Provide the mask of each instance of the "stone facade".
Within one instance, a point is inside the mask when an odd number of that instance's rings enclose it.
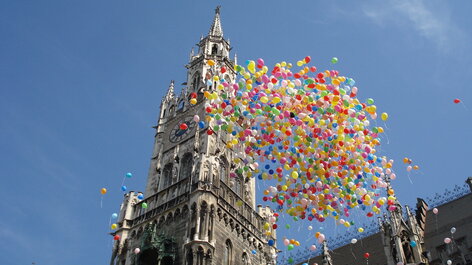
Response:
[[[205,91],[211,92],[218,91],[211,79],[213,73],[223,66],[228,69],[224,78],[229,81],[235,79],[234,65],[236,61],[229,58],[230,44],[223,36],[219,7],[217,8],[214,19],[207,37],[201,37],[196,54],[192,48],[188,68],[187,80],[178,97],[175,93],[175,84],[173,80],[169,86],[166,96],[162,99],[151,162],[146,189],[143,200],[138,199],[144,194],[132,192],[125,195],[117,224],[118,228],[113,235],[121,237],[115,243],[110,264],[119,265],[221,265],[274,264],[275,246],[268,247],[267,240],[275,240],[275,231],[263,231],[263,226],[273,214],[269,208],[255,207],[255,180],[244,175],[233,173],[238,171],[233,159],[244,159],[244,152],[235,148],[230,149],[225,146],[229,136],[222,132],[207,132],[215,124],[206,124],[202,129],[195,120],[196,114],[204,120],[205,114],[205,99],[203,95]],[[188,102],[193,92],[197,95],[197,104],[192,105]],[[214,67],[207,64],[209,59],[215,62]],[[188,128],[183,130],[179,127],[185,123]]]
[[[348,243],[329,251],[331,263],[324,262],[326,254],[321,254],[304,261],[294,263],[300,265],[304,263],[312,264],[353,265],[364,265],[367,261],[363,256],[366,252],[370,254],[368,264],[373,265],[421,264],[438,265],[446,264],[449,259],[452,265],[472,265],[472,192],[472,178],[467,178],[469,193],[464,187],[452,192],[448,191],[446,196],[437,195],[440,199],[441,204],[428,207],[424,200],[418,199],[417,209],[414,216],[406,206],[404,212],[399,211],[381,219],[378,231],[360,240],[354,245]],[[450,238],[452,243],[445,243],[445,238]],[[417,246],[411,247],[411,241],[417,242]],[[447,197],[456,194],[461,196],[451,198]],[[456,231],[451,233],[453,226]],[[433,212],[436,207],[437,215]]]

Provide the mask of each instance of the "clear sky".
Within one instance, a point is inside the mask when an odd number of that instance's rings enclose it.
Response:
[[[225,37],[229,39],[240,61],[262,57],[269,66],[281,60],[296,62],[309,54],[319,69],[333,68],[356,80],[360,99],[374,98],[379,112],[389,112],[386,135],[381,152],[396,161],[394,168],[399,178],[393,183],[400,201],[413,205],[417,196],[426,197],[463,182],[471,175],[472,95],[470,84],[472,77],[472,21],[470,17],[471,1],[316,1],[238,1],[80,0],[51,0],[47,1],[1,0],[0,5],[0,161],[2,199],[0,203],[0,265],[30,264],[34,262],[38,265],[109,264],[113,239],[108,235],[110,214],[118,211],[122,195],[120,188],[125,172],[133,172],[133,178],[125,180],[129,190],[144,190],[153,142],[153,132],[161,98],[172,78],[179,84],[186,81],[185,68],[191,48],[210,27],[216,5],[222,4],[222,20]],[[421,168],[411,175],[411,185],[401,159],[406,156]],[[100,191],[103,186],[109,189],[100,208]],[[328,63],[333,56],[339,57],[339,63],[334,66]],[[461,99],[464,104],[453,104],[455,98]]]

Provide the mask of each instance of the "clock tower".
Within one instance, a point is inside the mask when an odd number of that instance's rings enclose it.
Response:
[[[234,161],[238,159],[245,159],[244,152],[236,147],[228,148],[229,134],[223,130],[212,130],[214,124],[205,120],[205,92],[225,93],[225,91],[217,88],[211,77],[223,67],[227,71],[219,77],[231,82],[237,77],[233,69],[237,58],[230,59],[230,42],[223,37],[223,29],[221,25],[220,8],[216,7],[213,21],[207,36],[201,37],[196,50],[192,49],[187,67],[187,81],[177,96],[175,89],[175,84],[172,80],[162,101],[156,131],[144,199],[138,199],[144,194],[132,192],[125,195],[121,208],[118,223],[119,228],[112,234],[120,238],[115,243],[110,264],[129,265],[244,265],[275,264],[274,256],[276,252],[275,246],[269,246],[268,241],[275,240],[275,230],[263,231],[263,226],[273,214],[269,208],[255,205],[255,178],[247,177]],[[190,104],[190,98],[196,98],[197,104]],[[213,65],[208,64],[209,59],[213,61]]]

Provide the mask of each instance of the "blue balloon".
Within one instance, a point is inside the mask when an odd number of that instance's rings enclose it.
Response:
[[[140,194],[136,197],[141,200],[144,198],[143,194]]]
[[[253,255],[257,254],[257,251],[256,250],[252,250],[252,254],[255,254]]]
[[[128,172],[127,174],[126,172],[126,177],[129,178],[133,177],[132,176],[132,173]]]
[[[127,189],[127,188],[124,184],[121,188],[122,191],[126,191]]]
[[[268,244],[269,246],[273,246],[275,244],[274,240],[270,239],[272,240],[268,240]]]
[[[114,213],[111,215],[112,219],[116,219],[118,216],[118,214],[116,213]]]
[[[204,121],[200,121],[198,124],[200,128],[204,128],[205,126],[205,122]]]
[[[411,241],[410,244],[411,247],[416,247],[417,245],[418,244],[414,241]]]

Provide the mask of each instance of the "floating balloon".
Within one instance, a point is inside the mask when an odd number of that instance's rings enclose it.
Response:
[[[433,208],[433,212],[436,216],[438,213],[438,209],[437,208]]]
[[[411,247],[416,247],[417,245],[416,241],[411,241],[410,244]]]
[[[269,241],[268,239],[268,245],[270,246],[274,246],[275,243],[274,240],[270,239]]]
[[[103,195],[107,193],[107,189],[106,188],[102,188],[100,191],[101,194]]]
[[[351,238],[351,244],[356,244],[357,243],[357,239],[353,238],[352,240]]]
[[[133,252],[135,253],[133,254],[139,254],[141,250],[139,249],[141,248],[135,248]]]
[[[368,259],[370,256],[371,255],[367,252],[365,253],[364,254],[364,258]]]
[[[381,114],[381,119],[384,121],[386,121],[388,118],[389,117],[387,113],[385,113],[385,112]]]
[[[452,235],[453,234],[456,232],[456,228],[454,227],[452,227],[450,231]]]
[[[116,225],[115,223],[111,225],[111,229],[114,230],[117,228],[117,223]]]
[[[113,213],[111,216],[112,219],[116,219],[118,216],[118,214],[117,213]]]
[[[257,251],[255,250],[253,250],[251,251],[253,255],[256,255],[257,253]]]
[[[119,235],[115,235],[114,238],[115,241],[120,240],[120,236]]]
[[[122,191],[126,191],[127,189],[127,188],[124,184],[121,188]]]
[[[461,100],[456,98],[455,100],[454,98],[454,103],[457,104],[461,102]]]
[[[142,194],[140,194],[136,197],[140,200],[144,199],[144,195]]]
[[[314,245],[311,245],[309,249],[312,251],[314,251],[318,248]]]
[[[331,59],[331,63],[335,64],[336,63],[338,62],[338,58],[336,57],[334,57]]]
[[[446,237],[444,240],[444,243],[448,244],[451,243],[452,239],[451,241],[451,238]]]
[[[144,209],[148,208],[148,204],[144,202],[143,201],[142,205],[141,205],[143,209]]]
[[[131,178],[133,176],[132,173],[128,172],[128,174],[127,172],[125,176],[128,178]]]
[[[452,265],[452,261],[451,260],[447,260],[447,265]]]

